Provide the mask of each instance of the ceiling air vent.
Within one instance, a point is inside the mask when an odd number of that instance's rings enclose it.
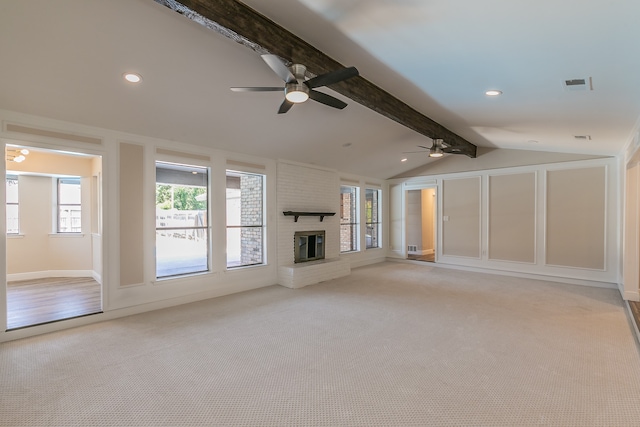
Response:
[[[592,139],[590,135],[576,135],[573,137],[577,140],[590,140]]]
[[[580,91],[593,90],[592,77],[586,78],[581,78],[565,80],[563,81],[563,85],[566,91]]]

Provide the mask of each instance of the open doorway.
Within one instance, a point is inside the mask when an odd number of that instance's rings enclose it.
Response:
[[[407,190],[406,199],[407,202],[406,223],[407,259],[429,262],[436,262],[436,187],[411,190]]]
[[[56,151],[17,145],[6,145],[5,150],[6,172],[5,176],[6,204],[7,329],[12,330],[102,312],[102,258],[101,191],[102,160],[100,156]]]

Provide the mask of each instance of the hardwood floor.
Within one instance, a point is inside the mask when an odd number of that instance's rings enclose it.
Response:
[[[639,331],[640,329],[640,302],[630,301],[629,300],[629,305],[631,309],[632,314],[637,327]]]
[[[90,277],[72,278],[48,278],[7,282],[7,329],[14,329],[102,312],[100,284]]]

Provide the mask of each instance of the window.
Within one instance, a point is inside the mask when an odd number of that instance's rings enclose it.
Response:
[[[19,234],[19,210],[18,187],[18,176],[6,176],[6,230],[7,234]]]
[[[264,264],[264,237],[265,233],[264,220],[264,175],[232,171],[226,171],[226,208],[227,240],[227,268]]]
[[[57,229],[57,233],[81,233],[81,187],[80,178],[57,178],[57,210],[58,214]]]
[[[340,251],[345,252],[358,251],[359,226],[358,213],[358,187],[348,186],[341,186],[340,193]]]
[[[366,248],[368,249],[381,247],[380,244],[381,227],[380,202],[380,198],[381,190],[377,189],[366,189],[365,192],[366,227]]]
[[[156,162],[156,277],[161,278],[209,271],[209,242],[208,195],[208,169],[203,167]]]

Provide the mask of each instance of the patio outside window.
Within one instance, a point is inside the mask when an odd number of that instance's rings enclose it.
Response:
[[[156,162],[156,278],[162,278],[209,271],[209,238],[210,234],[208,216],[208,169],[203,167]]]

